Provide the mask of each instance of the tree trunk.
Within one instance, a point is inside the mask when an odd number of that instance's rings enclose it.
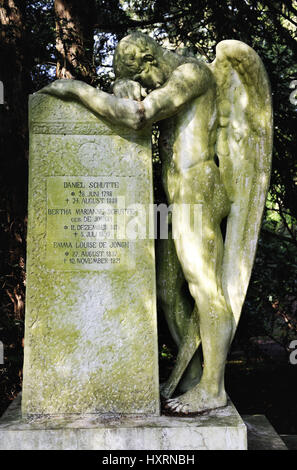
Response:
[[[28,95],[31,91],[31,82],[28,47],[29,43],[25,27],[25,2],[18,0],[0,0],[0,80],[3,85],[4,102],[0,104],[0,238],[0,280],[2,288],[0,292],[1,326],[5,325],[1,332],[0,340],[4,343],[6,375],[4,387],[5,393],[5,398],[13,396],[20,387],[22,360],[22,342],[23,332],[22,323],[24,311],[25,287],[26,218],[27,208],[27,169],[28,135],[27,115]]]
[[[30,93],[32,84],[30,75],[28,50],[27,46],[29,42],[26,35],[24,15],[24,2],[17,0],[0,0],[0,79],[3,84],[4,104],[0,104],[0,138],[1,160],[0,166],[1,174],[1,199],[6,201],[6,209],[11,220],[19,219],[23,221],[26,215],[27,205],[27,165],[28,143],[28,127],[27,120],[28,94]]]
[[[93,60],[93,49],[94,41],[93,34],[94,30],[95,8],[95,4],[93,0],[88,1],[83,3],[78,0],[55,0],[56,30],[57,67],[56,72],[57,78],[79,79],[89,83],[93,82],[96,76],[96,72]]]

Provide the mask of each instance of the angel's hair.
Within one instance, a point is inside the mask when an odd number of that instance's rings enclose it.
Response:
[[[130,56],[137,50],[144,52],[148,52],[155,57],[160,54],[161,48],[155,40],[148,36],[140,32],[136,32],[129,35],[123,38],[118,44],[115,51],[113,61],[113,66],[115,74],[117,79],[123,78],[127,78],[132,79],[140,72],[139,67],[134,63],[128,60],[128,55]]]

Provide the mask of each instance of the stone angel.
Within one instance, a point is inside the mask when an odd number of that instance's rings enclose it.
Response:
[[[64,98],[75,99],[102,117],[114,123],[136,129],[157,122],[160,130],[160,155],[162,162],[162,178],[168,204],[174,204],[172,223],[173,237],[160,242],[157,253],[157,276],[158,294],[172,335],[178,346],[178,354],[174,369],[166,383],[161,385],[161,392],[166,400],[165,406],[173,413],[194,414],[227,405],[227,397],[224,384],[224,373],[227,354],[236,330],[248,286],[255,255],[270,174],[272,147],[272,107],[269,83],[265,69],[257,53],[245,43],[235,40],[221,41],[216,48],[216,59],[211,64],[164,49],[153,39],[141,33],[134,33],[120,40],[114,55],[114,67],[116,79],[112,95],[75,80],[58,80],[40,91]],[[194,231],[182,209],[185,204],[201,207],[200,226]],[[185,281],[193,300],[192,304],[184,295]],[[170,399],[179,383],[183,394]],[[226,227],[223,235],[222,220]]]

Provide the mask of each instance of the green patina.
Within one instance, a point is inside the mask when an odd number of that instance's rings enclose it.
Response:
[[[84,259],[84,249],[74,247],[75,241],[94,243],[90,229],[73,230],[71,226],[94,225],[94,218],[90,222],[83,217],[92,216],[92,210],[86,216],[77,214],[75,208],[92,208],[101,206],[78,194],[83,185],[119,182],[120,188],[112,191],[126,198],[126,205],[141,202],[146,205],[152,202],[152,179],[150,137],[148,129],[136,132],[112,126],[74,102],[65,103],[53,97],[37,94],[30,98],[30,151],[27,302],[25,338],[25,355],[22,409],[24,415],[67,413],[101,413],[108,412],[159,415],[158,367],[155,289],[155,274],[153,240],[140,241],[131,249],[117,249],[121,256],[121,263],[112,265],[106,253],[111,250],[99,248],[99,241],[95,237],[96,248],[86,248],[85,251],[101,252],[95,258],[108,258],[109,263],[92,265],[70,265],[68,258]],[[74,191],[79,202],[68,200]],[[111,202],[110,207],[116,207],[116,202]],[[101,191],[109,191],[102,185]],[[81,219],[72,221],[72,217]]]

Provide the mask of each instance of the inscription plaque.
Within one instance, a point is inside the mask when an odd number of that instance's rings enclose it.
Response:
[[[130,219],[137,216],[137,212],[133,206],[129,207],[128,193],[130,184],[135,185],[135,177],[90,177],[80,176],[72,177],[57,176],[47,178],[47,212],[46,249],[47,253],[46,258],[48,266],[60,270],[80,270],[131,269],[135,268],[135,241],[125,239],[126,232],[125,228]]]

